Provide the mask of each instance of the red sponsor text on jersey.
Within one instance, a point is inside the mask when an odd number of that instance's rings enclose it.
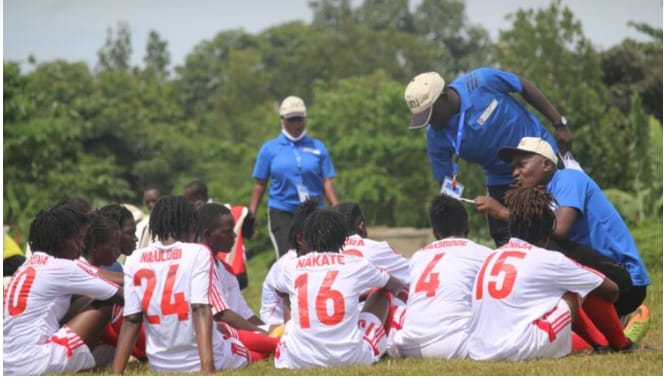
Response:
[[[179,248],[173,248],[175,249],[161,250],[149,250],[142,253],[140,259],[140,263],[147,263],[158,262],[181,259],[182,255],[182,250]]]
[[[464,246],[468,245],[466,240],[458,239],[447,239],[445,240],[436,241],[424,247],[422,250],[426,250],[446,248],[460,246]]]
[[[37,255],[32,255],[28,260],[28,264],[31,265],[41,265],[46,264],[47,260],[48,262],[49,257],[48,255],[36,254]]]
[[[532,250],[534,246],[526,242],[515,240],[510,240],[507,245],[506,245],[500,248],[503,249],[510,249],[514,248],[521,249]]]
[[[297,262],[296,268],[302,268],[319,266],[338,265],[345,265],[345,256],[341,254],[327,255],[317,255],[309,255],[299,258]]]
[[[345,242],[345,247],[354,246],[365,246],[364,240],[363,239],[348,238]]]

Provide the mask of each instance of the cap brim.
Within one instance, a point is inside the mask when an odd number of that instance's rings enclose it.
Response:
[[[429,108],[421,112],[413,114],[411,118],[411,122],[409,128],[410,129],[419,129],[424,127],[428,125],[430,118],[432,114],[433,107],[429,107]]]
[[[284,117],[282,118],[287,119],[295,117],[306,117],[306,113],[304,112],[299,112],[295,111],[297,112],[291,112],[286,114],[282,114],[281,117]]]
[[[511,164],[513,157],[518,154],[523,153],[535,154],[534,152],[522,150],[516,148],[510,147],[502,147],[497,151],[498,158]]]

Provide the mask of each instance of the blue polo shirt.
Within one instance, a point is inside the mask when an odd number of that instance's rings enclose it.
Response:
[[[599,187],[588,175],[581,171],[572,169],[557,170],[546,189],[553,194],[560,206],[572,207],[578,210],[579,214],[572,227],[569,239],[580,244],[590,247],[626,269],[630,274],[633,284],[637,286],[642,286],[651,284],[644,264],[640,256],[635,243],[627,227],[619,214],[603,193]]]
[[[281,133],[277,138],[267,141],[259,151],[252,175],[254,179],[266,181],[271,178],[269,190],[268,207],[274,208],[288,212],[294,212],[300,203],[297,186],[301,184],[305,186],[310,197],[317,197],[321,198],[320,207],[323,207],[323,178],[335,178],[335,172],[331,158],[326,147],[320,140],[306,136],[297,142],[293,142]]]
[[[497,151],[503,146],[517,146],[523,136],[539,137],[548,141],[557,154],[558,150],[555,140],[535,116],[508,93],[522,91],[521,83],[517,75],[491,68],[479,68],[461,76],[448,85],[457,92],[460,102],[460,111],[452,117],[444,128],[435,129],[428,125],[426,136],[430,162],[434,178],[438,181],[443,181],[446,176],[453,177],[452,156],[456,150],[457,140],[461,139],[459,157],[469,162],[478,163],[483,167],[487,185],[499,185],[513,183],[511,164],[497,158]],[[459,172],[458,177],[463,184],[463,173]]]

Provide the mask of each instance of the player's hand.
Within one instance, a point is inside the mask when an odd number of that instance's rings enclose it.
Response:
[[[506,208],[495,199],[489,196],[478,196],[474,199],[475,203],[475,207],[477,211],[483,213],[487,214],[491,217],[496,219],[505,220],[508,218],[508,212]]]
[[[555,137],[558,147],[562,156],[567,152],[571,151],[572,143],[572,138],[571,133],[568,127],[560,127],[555,130]]]

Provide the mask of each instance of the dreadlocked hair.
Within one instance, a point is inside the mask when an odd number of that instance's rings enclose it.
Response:
[[[61,249],[65,241],[74,238],[81,229],[89,223],[89,218],[84,214],[74,209],[64,206],[59,206],[46,210],[40,210],[37,214],[34,220],[30,223],[28,238],[30,249],[34,252],[40,251],[56,257],[61,257]]]
[[[229,214],[231,213],[229,209],[225,206],[215,203],[206,203],[197,209],[197,231],[198,235],[202,238],[203,230],[212,228],[216,226],[215,223],[221,215]]]
[[[315,211],[305,219],[303,231],[304,238],[313,252],[338,252],[343,248],[346,238],[346,229],[343,216],[338,211],[327,209],[321,209]]]
[[[552,194],[537,187],[516,187],[506,192],[505,197],[506,204],[509,210],[509,224],[511,236],[518,238],[533,244],[539,243],[548,239],[555,226],[555,214],[551,207],[557,203]]]
[[[300,204],[294,213],[290,226],[288,236],[289,248],[298,251],[299,247],[297,243],[297,236],[303,233],[303,229],[305,220],[308,216],[318,209],[319,201],[319,197],[313,197]]]
[[[463,237],[465,234],[468,223],[468,215],[466,209],[460,201],[448,195],[442,194],[433,198],[429,216],[430,223],[436,234],[436,237],[441,239],[452,236]]]
[[[353,202],[344,202],[336,205],[333,209],[339,212],[344,218],[347,236],[350,236],[354,234],[358,233],[359,226],[363,219],[363,215],[361,210],[358,204]]]
[[[151,232],[161,240],[165,240],[172,237],[180,241],[184,238],[187,233],[195,230],[197,222],[197,217],[196,210],[193,204],[188,201],[182,196],[163,196],[157,202],[150,215],[149,228]]]
[[[120,228],[123,224],[127,218],[133,220],[133,216],[131,212],[125,207],[121,205],[117,204],[108,204],[99,209],[98,213],[103,216],[109,218],[113,220],[117,223]]]
[[[120,227],[114,219],[104,216],[98,211],[97,211],[91,215],[91,221],[86,234],[83,253],[82,256],[89,257],[91,252],[94,247],[103,243],[109,240],[114,232],[120,230]]]

